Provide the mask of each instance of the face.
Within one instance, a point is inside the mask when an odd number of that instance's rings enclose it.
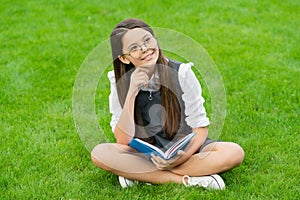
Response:
[[[157,62],[159,54],[157,42],[155,38],[153,37],[151,33],[141,28],[137,28],[129,30],[128,30],[124,35],[122,39],[123,47],[123,55],[118,58],[124,63],[127,64],[131,63],[136,67],[152,65],[153,66]]]

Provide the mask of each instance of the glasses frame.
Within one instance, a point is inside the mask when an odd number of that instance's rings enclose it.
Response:
[[[142,41],[144,42],[140,45],[137,45],[139,52],[140,56],[139,54],[139,57],[133,57],[131,54],[131,52],[132,50],[127,53],[122,54],[121,56],[127,55],[135,59],[141,58],[143,50],[142,46],[143,46],[147,49],[146,50],[152,49],[153,50],[157,48],[158,46],[157,40],[156,37],[152,36],[151,35],[151,39],[154,39],[156,43],[156,46],[153,48],[149,48],[146,43],[146,41]]]

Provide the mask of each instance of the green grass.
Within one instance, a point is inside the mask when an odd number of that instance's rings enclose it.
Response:
[[[0,43],[1,47],[0,62],[0,135],[1,139],[0,176],[0,199],[7,199],[300,199],[299,141],[300,107],[299,97],[300,79],[300,2],[295,0],[281,1],[248,1],[244,0],[230,1],[179,1],[173,2],[169,0],[152,2],[148,0],[142,2],[132,1],[11,1],[3,0],[0,6]],[[207,191],[197,188],[187,188],[173,184],[150,186],[140,185],[124,190],[119,186],[116,176],[95,167],[90,160],[89,154],[77,134],[72,115],[72,92],[77,73],[82,63],[89,53],[102,41],[106,40],[115,24],[126,17],[137,17],[143,19],[152,26],[173,29],[188,35],[202,45],[208,52],[218,67],[225,85],[227,98],[227,115],[223,131],[220,139],[237,142],[244,148],[246,155],[244,163],[238,168],[222,174],[227,186],[226,191]],[[98,86],[96,103],[107,102],[109,89]],[[103,116],[99,121],[109,132],[109,111],[104,109],[98,112]],[[209,99],[206,88],[204,84],[204,96]]]

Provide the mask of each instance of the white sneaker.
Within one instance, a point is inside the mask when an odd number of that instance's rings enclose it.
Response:
[[[128,179],[124,177],[120,176],[118,177],[119,181],[119,182],[122,188],[131,187],[139,183],[139,181],[135,180]],[[150,183],[144,183],[149,186],[153,184]]]
[[[118,176],[119,182],[122,188],[131,187],[139,182],[137,181],[136,181],[122,177],[123,176],[119,176],[119,178]]]
[[[223,180],[219,175],[215,174],[213,175],[198,177],[190,177],[186,175],[182,177],[183,184],[188,187],[189,186],[200,186],[207,189],[211,189],[220,190],[225,189],[225,184]]]

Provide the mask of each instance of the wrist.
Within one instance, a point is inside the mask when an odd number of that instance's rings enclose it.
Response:
[[[127,98],[131,99],[136,97],[139,91],[139,89],[135,89],[129,88],[127,95]]]

